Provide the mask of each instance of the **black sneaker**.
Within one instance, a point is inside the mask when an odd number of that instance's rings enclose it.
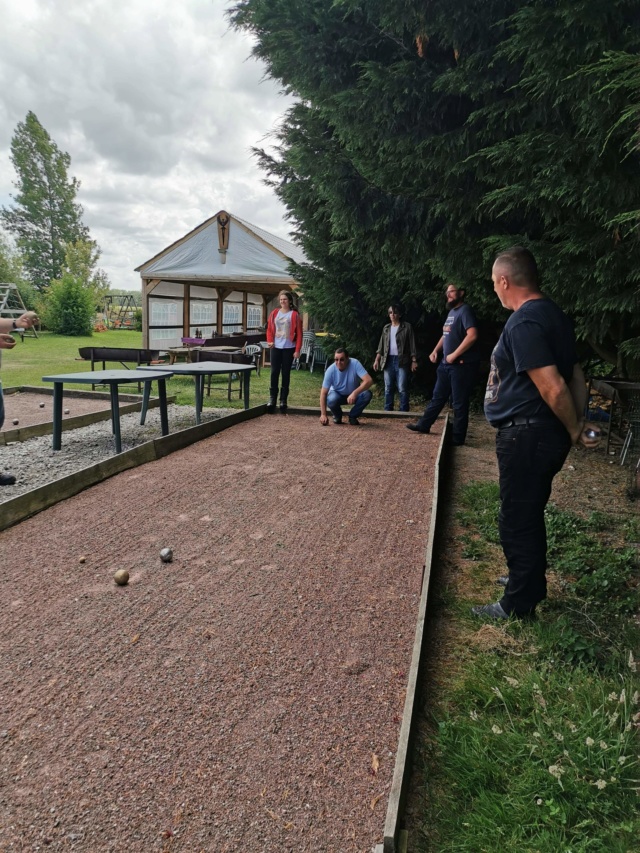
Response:
[[[349,424],[352,426],[359,426],[360,424],[357,418],[349,417]]]
[[[342,424],[342,418],[340,417],[333,416],[332,419],[334,424],[338,425]]]
[[[405,427],[413,432],[417,432],[423,434],[429,434],[431,429],[424,429],[420,427],[416,422],[412,424],[406,424]]]
[[[0,476],[0,486],[7,486],[14,485],[16,481],[16,477],[14,475],[1,473]]]

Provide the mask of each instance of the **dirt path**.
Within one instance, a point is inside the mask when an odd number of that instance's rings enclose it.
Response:
[[[151,851],[326,851],[367,853],[381,840],[411,651],[429,518],[433,464],[439,436],[415,436],[396,423],[364,419],[362,427],[320,427],[315,417],[263,417],[240,425],[178,453],[112,479],[1,534],[3,616],[0,626],[0,850]],[[130,571],[130,585],[117,588],[112,576],[119,567]],[[163,546],[173,547],[174,563],[161,564],[158,553]]]

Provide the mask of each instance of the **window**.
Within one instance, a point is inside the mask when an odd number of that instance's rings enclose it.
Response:
[[[250,304],[247,305],[247,329],[254,329],[262,327],[262,310],[261,306]]]
[[[198,301],[191,301],[190,306],[190,324],[199,326],[210,325],[214,325],[216,318],[216,304],[212,302]]]
[[[228,334],[242,331],[242,305],[238,303],[229,303],[225,302],[223,309],[223,333]]]

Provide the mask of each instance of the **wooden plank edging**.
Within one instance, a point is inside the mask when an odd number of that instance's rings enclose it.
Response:
[[[424,631],[432,563],[434,546],[438,524],[438,499],[442,468],[441,464],[450,435],[451,429],[449,415],[447,415],[436,459],[430,525],[425,554],[425,560],[420,601],[404,708],[397,748],[394,772],[389,796],[382,849],[383,853],[399,853],[398,846],[401,816],[403,811],[410,770],[409,751],[412,740],[416,695],[423,648]]]

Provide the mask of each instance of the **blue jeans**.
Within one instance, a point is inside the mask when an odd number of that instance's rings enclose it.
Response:
[[[335,418],[342,418],[343,414],[341,406],[347,403],[347,396],[338,393],[333,389],[329,391],[327,399],[327,406]],[[349,418],[355,418],[359,417],[372,398],[372,393],[368,389],[359,394],[349,413]]]
[[[451,397],[453,407],[453,423],[452,438],[454,444],[464,444],[468,426],[470,396],[472,392],[478,370],[477,362],[449,365],[443,360],[438,365],[436,383],[431,400],[425,409],[424,413],[417,423],[420,428],[426,431],[431,427]]]
[[[393,411],[395,386],[397,385],[400,401],[400,411],[409,412],[409,394],[408,390],[409,380],[409,372],[407,368],[399,366],[399,357],[389,355],[386,360],[384,370],[385,395],[384,400],[384,407],[385,411]]]
[[[558,420],[547,423],[526,424],[499,429],[496,438],[496,451],[499,469],[501,506],[498,519],[501,542],[509,570],[509,580],[500,604],[507,613],[526,614],[532,612],[537,604],[546,597],[547,540],[544,513],[551,491],[553,478],[563,466],[571,445],[570,435]]]

